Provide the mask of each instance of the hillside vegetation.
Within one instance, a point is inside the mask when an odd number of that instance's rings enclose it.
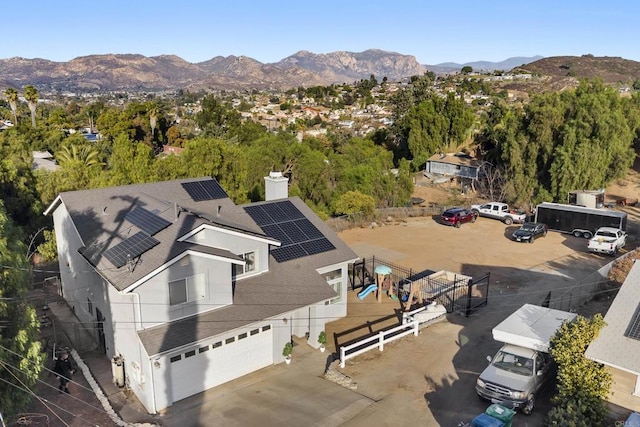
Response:
[[[552,87],[558,87],[566,84],[577,85],[578,80],[585,79],[600,79],[609,85],[623,84],[630,85],[640,78],[640,62],[630,60],[618,57],[595,57],[591,55],[578,56],[561,56],[544,58],[519,67],[514,70],[549,77]]]

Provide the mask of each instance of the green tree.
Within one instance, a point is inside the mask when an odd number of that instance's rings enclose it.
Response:
[[[475,120],[473,112],[467,107],[461,99],[457,99],[450,92],[445,99],[435,95],[431,96],[420,104],[411,108],[407,113],[404,119],[408,130],[408,145],[415,168],[421,167],[430,156],[438,152],[455,152],[466,143]]]
[[[13,115],[14,121],[14,125],[18,125],[17,110],[18,92],[15,88],[9,87],[4,92],[5,97],[6,97]]]
[[[0,265],[4,266],[0,279],[0,352],[0,404],[4,416],[15,414],[25,409],[31,398],[31,394],[24,389],[31,389],[35,384],[44,364],[44,359],[39,340],[39,324],[35,309],[26,302],[26,295],[31,279],[31,271],[26,255],[26,249],[22,241],[22,236],[7,215],[0,200]]]
[[[111,186],[117,186],[138,183],[150,182],[157,179],[154,166],[155,159],[151,147],[141,142],[131,141],[125,134],[121,134],[115,140],[112,146],[112,152],[108,162],[107,181],[105,184]]]
[[[56,152],[56,158],[59,164],[62,166],[71,162],[78,162],[87,167],[102,166],[105,164],[100,161],[100,153],[98,149],[88,144],[79,145],[77,144],[72,144],[70,145],[63,145],[60,150]]]
[[[349,215],[360,213],[367,215],[371,215],[374,211],[375,205],[375,201],[373,197],[361,193],[357,191],[348,191],[336,199],[334,209],[335,213],[340,215],[344,214]]]
[[[36,178],[34,174],[32,151],[30,147],[31,133],[20,134],[16,131],[10,132],[0,132],[0,192],[7,213],[15,224],[21,226],[26,233],[31,232],[31,227],[38,229],[42,216],[42,207],[36,189]]]
[[[611,383],[611,377],[604,365],[585,358],[585,352],[590,343],[597,337],[601,329],[606,325],[600,313],[590,318],[578,316],[573,321],[564,323],[551,340],[550,347],[550,354],[558,366],[557,377],[557,395],[553,397],[554,408],[548,415],[548,424],[565,426],[576,425],[601,425],[607,412],[604,403],[604,399],[608,394]]]
[[[31,116],[32,127],[36,129],[36,112],[39,96],[37,89],[33,85],[28,85],[24,87],[24,96],[30,110]]]
[[[465,75],[471,74],[473,72],[473,68],[470,66],[463,66],[461,69],[461,73]]]
[[[37,247],[37,251],[41,258],[43,262],[49,262],[57,259],[57,246],[55,234],[54,230],[44,230],[43,233],[44,241]]]

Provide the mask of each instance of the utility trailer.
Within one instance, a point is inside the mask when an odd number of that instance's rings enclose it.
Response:
[[[606,209],[590,208],[580,206],[543,202],[536,207],[535,222],[546,224],[549,230],[557,231],[572,234],[576,237],[583,237],[589,239],[593,236],[598,229],[602,227],[610,227],[626,231],[627,221],[627,214],[624,212]]]

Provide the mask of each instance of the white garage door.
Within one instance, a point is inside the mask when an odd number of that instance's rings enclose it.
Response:
[[[172,392],[174,402],[185,398],[226,382],[273,364],[273,345],[272,330],[270,324],[248,330],[239,334],[216,341],[204,344],[179,354],[170,357],[171,384],[169,386]]]

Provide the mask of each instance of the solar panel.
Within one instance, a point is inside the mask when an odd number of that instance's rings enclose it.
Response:
[[[144,208],[140,207],[136,207],[125,215],[125,219],[149,235],[153,235],[170,225],[172,223]]]
[[[323,239],[312,240],[300,243],[300,245],[305,251],[309,255],[313,255],[335,249],[335,247],[327,238],[321,238]]]
[[[296,226],[305,234],[307,238],[306,240],[310,240],[317,239],[324,237],[324,236],[309,220],[305,218],[306,219],[296,220],[295,222]]]
[[[182,186],[192,199],[194,201],[214,200],[229,197],[216,180],[203,180],[201,181],[186,182],[181,184]]]
[[[634,315],[632,318],[627,331],[626,336],[633,339],[640,340],[640,306],[639,304]]]
[[[307,236],[300,230],[292,220],[288,222],[284,222],[279,224],[280,227],[285,234],[294,242],[300,242],[308,240]]]
[[[215,200],[224,198],[228,198],[227,194],[217,181],[212,179],[213,180],[209,180],[199,181],[209,195],[211,200]]]
[[[287,246],[283,246],[272,250],[271,253],[277,262],[283,262],[299,258],[307,255],[305,251],[297,244]]]
[[[305,217],[293,204],[291,201],[285,200],[287,201],[282,201],[273,204],[277,204],[279,208],[283,211],[283,215],[288,219],[293,220],[300,219],[304,219]]]
[[[262,226],[270,224],[274,224],[276,221],[269,216],[262,206],[258,205],[259,206],[249,206],[245,207],[245,210],[251,217],[256,223],[256,224],[262,228]]]
[[[266,225],[261,228],[268,236],[276,239],[280,241],[282,245],[290,245],[294,243],[294,242],[281,227],[277,224],[269,224],[271,225]]]
[[[130,259],[134,259],[160,243],[159,241],[143,232],[139,232],[119,243],[105,252],[103,256],[116,267],[119,268],[125,265]]]
[[[209,200],[209,195],[198,181],[193,182],[187,182],[181,184],[182,186],[192,199],[194,201],[200,201]]]
[[[268,236],[281,241],[281,247],[272,249],[271,253],[278,262],[283,262],[335,249],[335,247],[313,223],[307,219],[303,213],[289,200],[259,205],[247,206],[244,209],[262,230]]]

